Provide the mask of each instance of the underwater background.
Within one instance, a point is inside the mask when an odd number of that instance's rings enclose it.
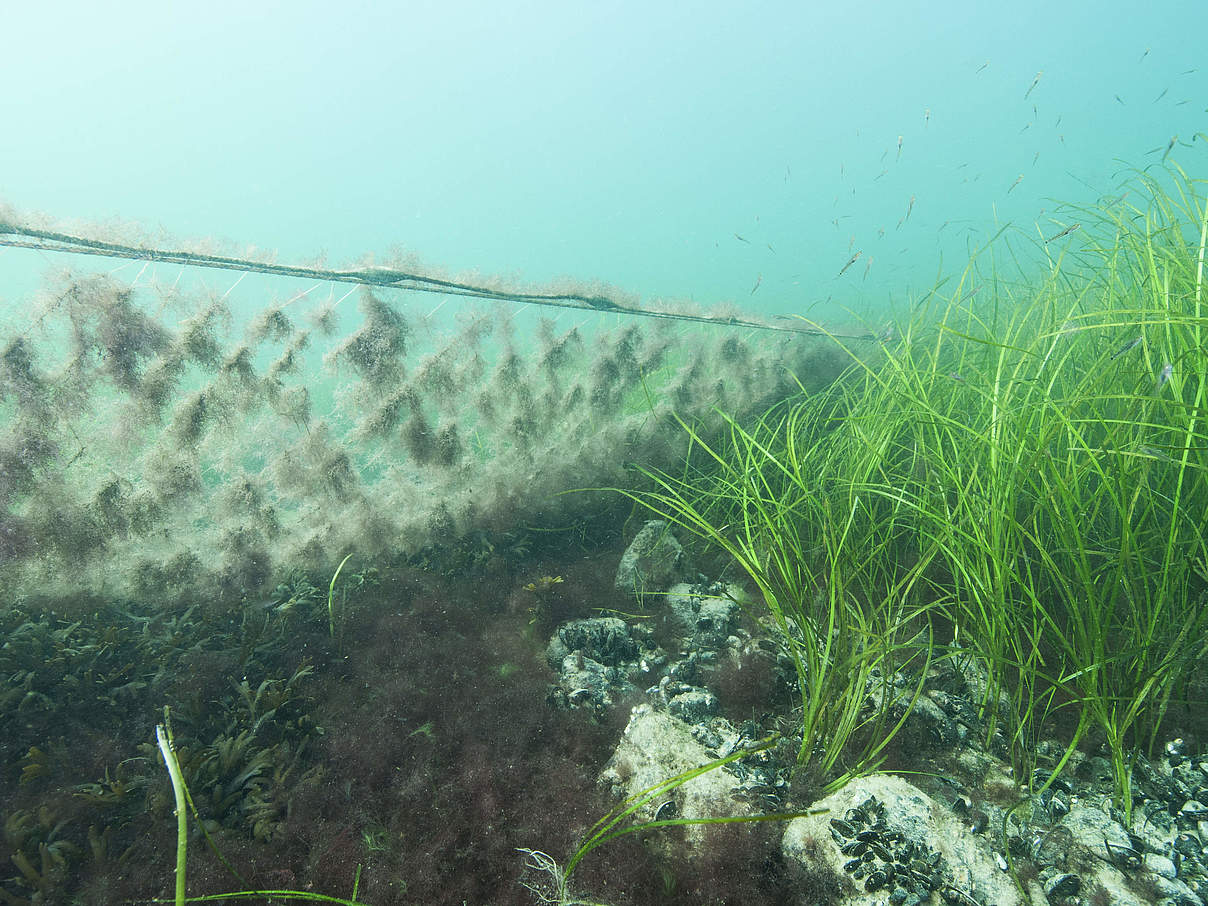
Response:
[[[128,2],[111,11],[71,3],[60,13],[26,7],[12,13],[2,73],[12,89],[0,101],[7,138],[0,150],[0,191],[11,206],[82,219],[124,218],[177,236],[225,238],[275,249],[283,262],[324,254],[338,262],[400,246],[437,266],[544,280],[560,276],[605,280],[643,295],[738,301],[755,312],[835,314],[837,305],[875,313],[929,290],[942,263],[959,270],[973,244],[1007,221],[1042,224],[1058,203],[1088,201],[1114,190],[1120,168],[1157,162],[1174,134],[1187,143],[1202,128],[1208,77],[1198,63],[1207,12],[1195,2],[1075,3],[870,2],[856,9],[824,4],[402,4],[389,11],[368,3],[213,4],[203,16],[183,5]],[[27,254],[5,253],[5,273],[27,276],[40,268]],[[835,276],[856,249],[864,255],[839,281]]]
[[[569,706],[546,646],[570,621],[609,614],[649,628],[650,651],[687,646],[653,597],[617,587],[617,564],[650,511],[686,525],[734,527],[742,510],[706,509],[760,469],[730,454],[794,448],[765,418],[786,400],[824,400],[799,423],[835,441],[801,456],[782,502],[818,475],[877,499],[873,475],[934,507],[976,523],[985,510],[963,465],[1046,442],[1089,410],[1087,435],[1069,443],[1063,483],[1026,488],[1035,458],[986,495],[1001,511],[1056,513],[1021,548],[1070,519],[1088,532],[1044,562],[1107,616],[1098,628],[1116,639],[1145,598],[1149,645],[1170,624],[1177,660],[1138,660],[1121,681],[1160,674],[1161,710],[1116,731],[1117,781],[1129,787],[1123,753],[1154,742],[1173,703],[1203,702],[1183,685],[1204,614],[1203,466],[1200,220],[1208,125],[1207,9],[1202,3],[822,4],[282,3],[124,4],[107,9],[72,3],[8,11],[0,74],[0,240],[43,233],[323,269],[394,269],[476,287],[471,296],[95,256],[0,243],[0,901],[10,904],[171,900],[177,845],[173,792],[154,730],[167,727],[197,809],[189,829],[189,895],[288,887],[370,903],[532,903],[521,847],[567,856],[615,802],[598,784],[638,688],[591,712]],[[764,825],[690,854],[657,852],[629,836],[585,860],[576,881],[607,902],[825,902],[774,850]],[[854,599],[930,584],[924,603],[978,646],[977,629],[941,584],[975,553],[927,523],[846,523],[866,547],[831,550],[830,511],[803,502],[796,519],[827,527],[795,553],[887,565]],[[795,680],[738,655],[708,675],[725,716],[766,730],[792,721]],[[989,387],[1011,389],[1016,433],[982,447],[898,441],[912,411],[981,425]],[[688,541],[698,577],[752,583],[756,598],[775,598],[736,548]],[[1029,678],[1008,695],[1020,728],[1004,750],[1030,768],[1034,738],[1053,730]],[[1130,509],[1137,545],[1104,545],[1120,521],[1106,473],[1151,490],[1152,509]],[[1018,353],[1038,396],[1016,387],[953,337]],[[1132,300],[1157,285],[1116,261],[1170,261],[1164,317]],[[1043,675],[1061,701],[1157,693],[1087,690],[1075,668]],[[884,448],[833,425],[870,409],[886,416]],[[1160,583],[1111,598],[1112,581],[1160,561]],[[995,682],[1018,681],[1023,655],[982,650]],[[878,394],[879,376],[927,374],[915,395]],[[1031,649],[1079,663],[1074,633]],[[517,290],[573,300],[560,308],[507,300]],[[909,647],[901,620],[880,633],[896,657]],[[750,606],[738,636],[770,631]],[[1078,574],[1080,549],[1111,561]],[[1121,452],[1118,474],[1099,465],[1102,451]],[[753,550],[792,535],[780,523]],[[1072,749],[1085,732],[1057,721]],[[825,587],[810,565],[800,588]],[[790,736],[808,762],[811,736]],[[998,603],[1028,598],[1011,585]]]

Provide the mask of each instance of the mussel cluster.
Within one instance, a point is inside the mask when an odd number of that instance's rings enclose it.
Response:
[[[868,892],[890,890],[888,901],[895,906],[916,906],[928,900],[932,891],[938,891],[948,903],[972,904],[976,902],[967,894],[952,886],[949,872],[940,853],[916,841],[910,840],[887,823],[885,806],[874,797],[869,797],[863,803],[846,811],[843,817],[830,820],[831,833],[843,854],[848,857],[843,869]]]

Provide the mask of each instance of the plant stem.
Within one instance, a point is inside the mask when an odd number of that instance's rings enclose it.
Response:
[[[162,723],[156,726],[157,741],[172,783],[176,807],[177,823],[177,853],[175,875],[175,906],[184,906],[186,885],[187,825],[187,812],[185,800],[185,783],[169,735]]]

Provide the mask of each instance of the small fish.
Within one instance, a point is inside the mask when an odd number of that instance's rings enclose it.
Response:
[[[1162,159],[1163,163],[1166,160],[1169,154],[1178,140],[1178,135],[1176,134],[1170,140],[1163,154]]]
[[[899,134],[897,144],[897,155],[896,159],[900,159],[902,151],[903,140],[903,136]]]
[[[916,199],[916,195],[912,195],[909,200],[907,212],[906,213],[904,219],[908,220],[912,211]]]
[[[840,271],[838,276],[842,276],[861,255],[863,251],[856,251],[850,258]]]
[[[975,74],[979,74],[983,71],[990,65],[990,61],[988,60],[982,64],[975,72]]]
[[[1033,81],[1024,96],[1025,101],[1028,98],[1039,82],[1043,74],[1043,71],[1038,71]]]
[[[1021,173],[1011,185],[1007,191],[1008,195],[1016,187],[1017,187],[1024,178],[1024,174]]]
[[[738,240],[746,244],[750,244],[748,240],[736,232],[732,235]]]
[[[862,280],[866,280],[868,276],[870,270],[874,259],[871,255],[866,261],[866,265],[862,279]]]
[[[766,247],[774,254],[776,254],[776,251],[770,242],[766,243]]]
[[[1153,103],[1156,103],[1160,101],[1165,97],[1169,90],[1168,86],[1156,97]]]
[[[762,280],[762,274],[759,274],[751,291],[750,290],[750,294],[753,295],[760,285]]]
[[[1142,61],[1149,55],[1151,47],[1147,47],[1139,59],[1138,62]]]
[[[1070,234],[1080,228],[1080,223],[1075,223],[1049,238],[1045,239],[1046,243],[1051,242],[1064,237]]]
[[[1036,164],[1038,160],[1040,152],[1038,150],[1034,155],[1032,166],[1034,167]]]
[[[1117,102],[1121,105],[1125,105],[1125,101],[1123,100],[1119,94],[1115,94],[1114,96]]]
[[[925,129],[928,124],[931,117],[931,113],[930,108],[925,108],[924,113],[924,123]]]
[[[1110,360],[1114,360],[1122,356],[1140,344],[1143,339],[1143,335],[1138,335],[1137,337],[1129,341],[1116,352],[1112,355]]]
[[[1173,365],[1168,362],[1164,366],[1160,373],[1156,388],[1159,392],[1163,387],[1171,378],[1173,371]]]

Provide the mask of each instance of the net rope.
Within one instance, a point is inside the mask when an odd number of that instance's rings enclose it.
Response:
[[[700,323],[722,326],[854,339],[873,339],[871,332],[824,329],[808,322],[777,324],[745,317],[668,311],[624,304],[603,294],[591,295],[573,292],[519,292],[445,279],[388,267],[373,266],[350,269],[333,269],[309,266],[281,264],[246,258],[122,244],[0,221],[0,246],[64,253],[129,259],[246,272],[468,297],[515,304],[535,305]]]

